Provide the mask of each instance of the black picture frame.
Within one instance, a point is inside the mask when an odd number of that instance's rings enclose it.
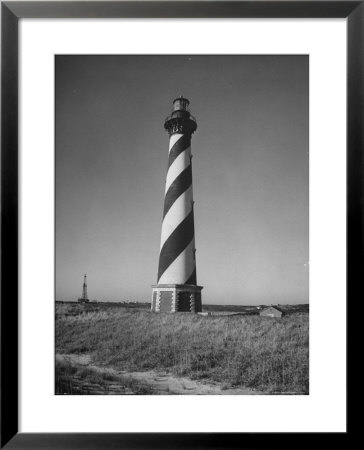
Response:
[[[363,271],[362,244],[363,228],[362,207],[363,191],[362,174],[363,164],[362,160],[364,113],[364,1],[237,1],[95,1],[89,2],[1,1],[1,224],[1,439],[1,448],[14,449],[62,449],[171,448],[175,449],[190,448],[256,448],[270,445],[279,438],[279,447],[307,445],[314,435],[307,433],[251,433],[56,433],[18,433],[18,225],[18,21],[22,18],[275,18],[347,18],[347,76],[347,273],[347,304],[359,293]],[[346,445],[350,429],[348,424],[347,433],[336,433],[335,442]],[[315,433],[315,443],[327,442],[327,434]]]

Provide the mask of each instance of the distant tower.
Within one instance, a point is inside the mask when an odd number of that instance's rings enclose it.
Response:
[[[82,297],[77,300],[82,303],[90,302],[89,301],[87,293],[87,277],[85,273],[84,278],[82,293]]]
[[[169,135],[169,158],[165,189],[163,220],[162,225],[157,285],[153,285],[151,310],[157,312],[200,312],[202,308],[201,303],[201,293],[202,287],[197,285],[195,251],[194,222],[194,207],[192,187],[191,137],[197,128],[196,119],[189,113],[189,101],[181,96],[173,101],[173,109],[171,115],[166,120],[164,126]]]

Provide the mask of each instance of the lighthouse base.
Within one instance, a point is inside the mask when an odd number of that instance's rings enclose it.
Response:
[[[153,285],[151,310],[154,312],[166,312],[170,313],[179,312],[188,312],[197,313],[202,311],[201,291],[204,287],[200,286],[183,284],[162,284],[158,285]]]

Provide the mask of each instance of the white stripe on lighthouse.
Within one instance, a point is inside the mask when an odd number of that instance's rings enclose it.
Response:
[[[190,163],[191,146],[190,148],[190,146],[187,148],[180,154],[178,156],[173,162],[169,168],[168,171],[166,179],[165,191],[166,193],[168,189],[173,182],[181,172],[187,168]]]
[[[169,152],[175,144],[183,135],[184,134],[177,133],[170,136],[169,143]]]
[[[194,237],[189,244],[164,272],[159,281],[159,284],[184,284],[189,278],[195,269],[195,262],[194,251],[195,243]]]
[[[192,202],[192,184],[174,203],[169,210],[163,220],[161,238],[161,242],[160,249],[174,230],[188,215],[191,212],[193,203]]]

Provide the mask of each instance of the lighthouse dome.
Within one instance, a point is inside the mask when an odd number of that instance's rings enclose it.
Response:
[[[181,94],[180,97],[176,98],[173,102],[173,111],[189,111],[189,103],[190,103],[188,99],[183,97]]]

